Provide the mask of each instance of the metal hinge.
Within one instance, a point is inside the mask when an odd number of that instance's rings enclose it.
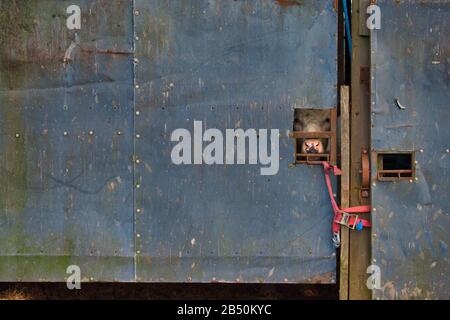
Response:
[[[370,194],[370,165],[369,154],[368,150],[364,149],[361,153],[361,168],[360,172],[362,177],[361,187],[360,194],[361,198],[369,198]]]

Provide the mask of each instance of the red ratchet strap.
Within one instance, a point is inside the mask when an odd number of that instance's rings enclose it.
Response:
[[[351,229],[355,229],[359,231],[363,229],[363,227],[371,227],[370,221],[363,219],[361,219],[357,213],[371,213],[371,206],[358,206],[344,209],[340,209],[335,200],[333,193],[331,180],[330,175],[330,171],[333,170],[333,174],[337,176],[341,175],[341,170],[337,167],[332,165],[327,162],[322,162],[324,169],[326,182],[333,209],[334,215],[332,228],[333,234],[333,242],[336,248],[340,246],[340,230],[341,226],[345,226]]]

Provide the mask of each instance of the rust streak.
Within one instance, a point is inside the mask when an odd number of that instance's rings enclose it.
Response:
[[[132,52],[125,51],[107,50],[102,50],[92,49],[82,48],[81,51],[86,53],[103,54],[123,55],[131,55],[134,53]]]
[[[281,6],[285,7],[301,5],[303,4],[303,0],[276,0],[276,4],[277,3]]]

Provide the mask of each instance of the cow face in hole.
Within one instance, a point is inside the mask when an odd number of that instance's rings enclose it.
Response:
[[[322,141],[318,139],[305,139],[303,143],[302,149],[302,153],[317,154],[323,154],[325,150],[324,151],[324,147]]]
[[[322,132],[331,130],[331,110],[300,109],[295,109],[294,120],[294,131],[309,132]],[[329,152],[328,139],[318,138],[308,138],[304,139],[297,139],[302,140],[297,143],[301,150],[297,150],[297,152],[308,154],[323,154]]]

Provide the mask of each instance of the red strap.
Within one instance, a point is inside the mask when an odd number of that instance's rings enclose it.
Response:
[[[353,207],[342,209],[343,212],[352,213],[370,213],[371,211],[371,206],[357,206]]]
[[[332,185],[330,175],[330,170],[332,169],[335,176],[341,175],[341,170],[336,166],[331,165],[327,162],[322,162],[325,172],[325,176],[327,187],[334,212],[334,216],[332,229],[334,234],[339,234],[342,220],[344,218],[344,214],[365,213],[371,212],[371,206],[359,206],[347,208],[341,210],[337,204],[333,194]],[[361,223],[363,227],[371,227],[371,224],[368,220],[362,219],[355,215],[351,215],[346,222],[348,226],[355,226],[360,223]]]

